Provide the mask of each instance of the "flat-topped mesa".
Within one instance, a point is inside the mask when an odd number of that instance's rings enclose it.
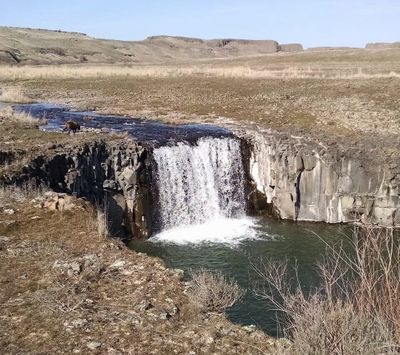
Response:
[[[238,39],[231,38],[211,39],[203,39],[187,37],[159,35],[160,36],[154,36],[148,37],[143,41],[159,45],[168,44],[177,47],[175,48],[186,47],[196,49],[206,48],[213,49],[217,51],[229,51],[233,53],[236,51],[245,50],[250,51],[250,54],[264,54],[275,53],[279,51],[279,42],[272,40],[260,40]]]
[[[301,51],[303,47],[299,44],[280,44],[273,40],[256,40],[227,38],[215,39],[203,39],[187,37],[162,35],[149,37],[141,41],[125,41],[94,38],[80,33],[38,29],[6,27],[0,26],[0,63],[17,64],[72,64],[76,63],[93,64],[105,64],[172,63],[178,61],[219,58],[230,58],[271,54],[285,52]]]
[[[190,37],[178,36],[158,35],[154,35],[156,36],[150,36],[144,39],[144,42],[148,42],[167,41],[180,41],[188,43],[204,43],[204,39]]]
[[[311,47],[306,49],[306,51],[311,52],[330,51],[343,51],[356,50],[360,50],[360,48],[354,47],[340,46],[336,47],[332,46],[322,46],[318,47]]]
[[[396,49],[400,48],[400,42],[384,43],[386,42],[378,42],[376,43],[367,43],[365,47],[367,49]]]
[[[286,44],[280,44],[278,48],[279,51],[284,52],[299,52],[303,51],[303,47],[302,44],[298,43],[290,43]]]

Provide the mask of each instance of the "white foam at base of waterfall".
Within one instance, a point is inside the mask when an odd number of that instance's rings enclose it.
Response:
[[[246,239],[257,239],[257,232],[255,224],[252,219],[247,217],[236,219],[233,218],[219,217],[200,224],[181,226],[166,230],[163,231],[150,238],[150,241],[157,242],[180,245],[193,244],[209,244],[214,243],[227,244],[233,246],[238,245]]]
[[[245,211],[244,176],[240,143],[238,139],[227,137],[223,138],[203,137],[194,145],[183,142],[170,146],[164,146],[154,150],[154,158],[157,165],[156,172],[156,181],[159,193],[159,210],[161,226],[161,232],[151,238],[151,240],[179,244],[209,242],[235,244],[246,238],[255,238],[255,233],[252,227],[253,221],[246,217]]]

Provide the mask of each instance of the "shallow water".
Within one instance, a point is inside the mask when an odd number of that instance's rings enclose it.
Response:
[[[186,124],[180,125],[168,124],[153,120],[141,119],[117,115],[111,115],[99,114],[89,111],[75,111],[65,106],[42,103],[35,104],[13,105],[14,109],[20,111],[28,112],[35,118],[43,118],[47,119],[48,123],[40,128],[46,131],[62,131],[65,123],[70,120],[78,122],[80,126],[90,129],[104,129],[116,132],[126,132],[134,137],[139,141],[143,143],[148,143],[155,146],[161,146],[166,144],[170,141],[177,142],[177,141],[194,142],[200,138],[205,136],[212,137],[231,137],[232,133],[228,130],[224,128],[207,124]]]
[[[229,318],[233,321],[242,324],[253,324],[273,335],[277,335],[277,325],[275,313],[270,310],[266,302],[255,296],[254,290],[261,282],[252,265],[259,265],[262,259],[266,263],[268,259],[287,260],[292,266],[297,262],[301,284],[306,288],[317,287],[319,283],[316,265],[321,259],[325,252],[327,243],[332,244],[347,240],[351,234],[348,226],[311,223],[295,223],[279,221],[267,218],[248,218],[244,220],[226,220],[215,221],[205,226],[188,227],[161,233],[147,241],[132,241],[129,245],[132,249],[162,258],[168,266],[185,270],[186,276],[192,270],[202,267],[213,270],[218,270],[236,280],[247,292],[243,300],[228,311]]]

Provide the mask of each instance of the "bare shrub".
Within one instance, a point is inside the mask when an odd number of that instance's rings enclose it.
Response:
[[[386,321],[393,332],[397,342],[400,346],[400,241],[394,229],[366,226],[361,226],[355,231],[354,245],[356,256],[354,262],[349,256],[347,263],[354,280],[352,284],[348,282],[352,287],[347,297],[355,306],[358,311]],[[326,267],[322,266],[321,269],[326,271]]]
[[[287,262],[263,262],[255,269],[264,282],[264,286],[256,290],[256,294],[267,301],[279,314],[284,335],[292,340],[291,353],[320,354],[361,354],[394,353],[400,349],[400,248],[399,241],[392,229],[369,227],[357,227],[354,232],[352,243],[354,254],[345,251],[341,246],[337,248],[327,245],[328,252],[324,262],[319,265],[322,282],[322,289],[317,289],[306,292],[302,289],[296,269],[293,277],[289,276]]]
[[[291,350],[292,353],[316,354],[373,354],[382,353],[390,349],[393,344],[390,331],[385,323],[379,320],[357,311],[351,303],[338,301],[332,304],[322,297],[315,294],[304,302],[301,307],[294,309],[292,321],[295,326],[292,331],[293,344]]]
[[[10,88],[3,88],[0,92],[0,101],[6,102],[17,103],[29,103],[33,102],[33,100],[24,95],[21,89],[19,88],[14,87]]]
[[[220,272],[212,272],[204,269],[200,269],[192,273],[192,279],[191,286],[188,292],[189,297],[205,311],[216,312],[222,312],[233,305],[241,299],[244,294],[244,292],[235,281],[229,279]]]

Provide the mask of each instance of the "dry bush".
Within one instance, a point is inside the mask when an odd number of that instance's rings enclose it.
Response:
[[[398,238],[392,229],[368,227],[357,227],[354,232],[352,244],[354,253],[346,252],[342,247],[336,248],[327,245],[329,251],[324,262],[319,267],[323,289],[307,291],[302,290],[296,270],[294,278],[289,277],[288,267],[286,262],[268,262],[256,267],[256,271],[264,281],[264,286],[256,290],[256,294],[267,301],[279,314],[284,335],[292,339],[291,353],[320,354],[360,354],[397,353],[400,349],[400,247]]]
[[[13,87],[11,88],[4,88],[0,90],[0,101],[4,102],[17,103],[31,103],[34,101],[33,100],[24,95],[20,88]]]
[[[316,354],[373,354],[382,353],[392,348],[393,342],[390,330],[384,322],[357,311],[351,303],[338,301],[332,304],[322,297],[314,294],[300,305],[294,299],[294,308],[292,309],[293,315],[292,321],[295,326],[292,331],[293,344],[290,349],[291,353]]]
[[[400,237],[393,228],[367,227],[363,226],[356,229],[354,241],[354,246],[356,253],[356,257],[354,261],[350,256],[347,260],[347,264],[354,283],[346,282],[352,287],[349,293],[345,295],[355,306],[358,311],[377,318],[383,319],[393,331],[396,341],[400,346]],[[324,264],[321,269],[325,278],[337,277],[333,271],[329,274],[323,272],[328,268]]]
[[[228,308],[231,307],[242,298],[244,292],[235,281],[229,279],[220,272],[212,272],[204,269],[200,269],[192,273],[192,280],[190,289],[188,291],[188,295],[193,302],[200,306],[201,309],[208,312],[222,312]]]

